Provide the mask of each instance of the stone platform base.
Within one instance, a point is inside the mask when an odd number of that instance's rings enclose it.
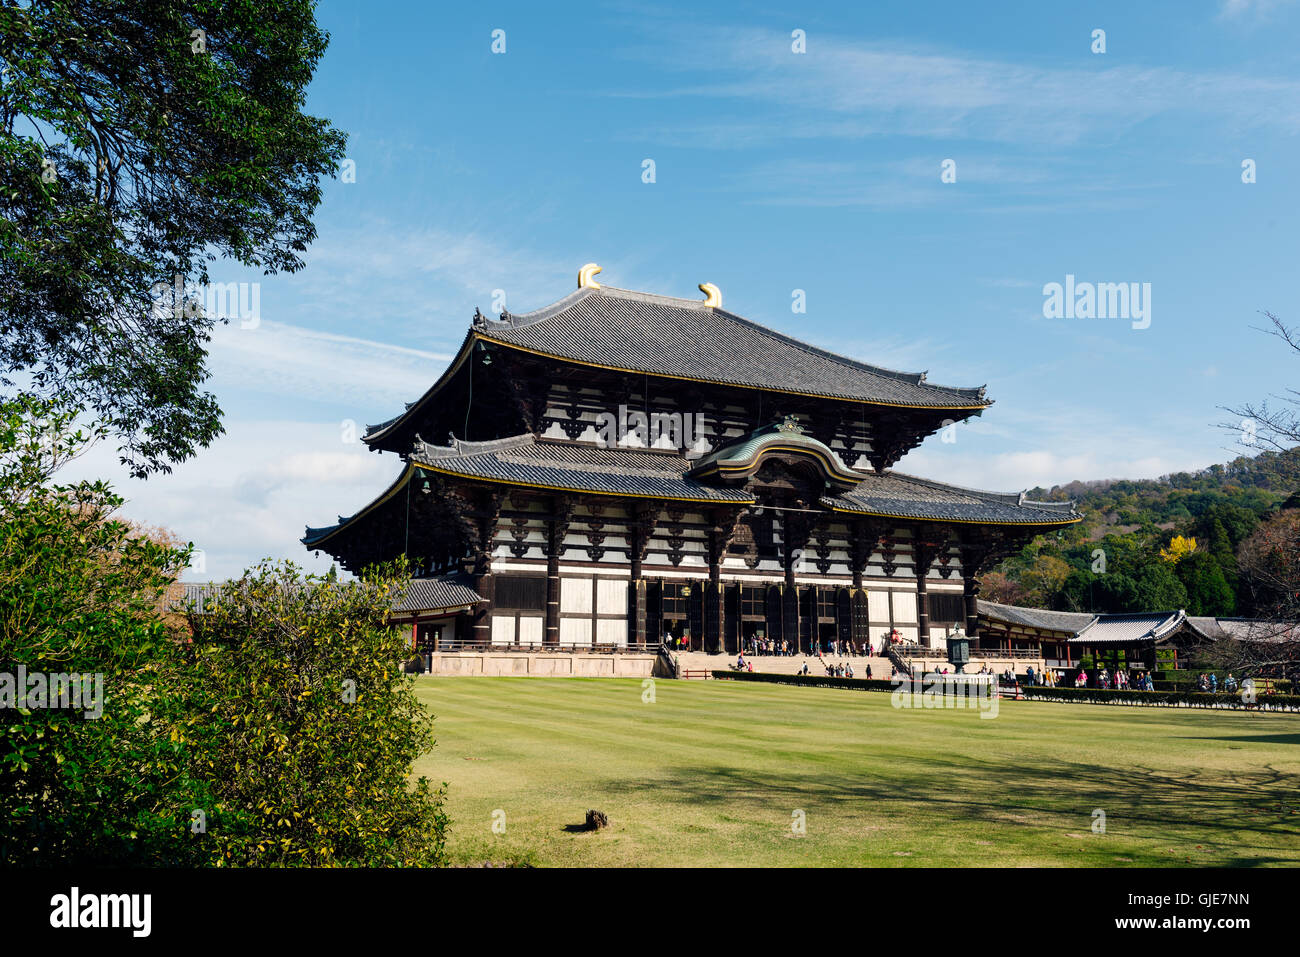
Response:
[[[649,654],[603,654],[503,652],[438,652],[431,656],[431,675],[585,677],[650,677],[655,670],[656,656]]]

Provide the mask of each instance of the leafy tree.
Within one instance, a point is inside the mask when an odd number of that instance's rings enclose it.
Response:
[[[1177,578],[1183,583],[1187,596],[1186,612],[1198,616],[1229,616],[1234,614],[1236,606],[1234,593],[1216,558],[1208,552],[1199,551],[1186,556],[1176,567]]]
[[[394,594],[406,577],[404,567],[372,568],[356,582],[343,583],[325,576],[302,576],[292,563],[263,563],[222,588],[202,615],[193,616],[197,707],[181,735],[214,789],[217,812],[233,826],[210,829],[207,836],[217,863],[239,865],[435,866],[445,863],[444,843],[447,826],[439,792],[431,791],[428,780],[409,781],[412,761],[432,745],[432,723],[401,667],[409,653],[407,632],[386,623]]]
[[[984,599],[991,602],[1014,605],[1026,605],[1029,599],[1029,592],[1022,584],[1004,572],[992,571],[983,576],[981,580],[981,594]]]
[[[45,699],[0,708],[0,865],[433,865],[443,863],[447,823],[439,794],[408,778],[413,759],[431,745],[431,722],[400,668],[407,651],[405,633],[386,624],[392,593],[404,583],[404,569],[375,570],[356,583],[301,577],[292,566],[261,566],[219,595],[212,615],[192,616],[193,626],[170,628],[167,597],[190,551],[113,516],[122,503],[103,482],[54,483],[57,468],[83,450],[91,436],[71,429],[75,413],[63,406],[28,396],[0,405],[0,695],[13,694],[20,666],[29,674],[91,675],[91,699],[78,709],[45,707]]]
[[[20,665],[29,674],[100,675],[101,700],[90,708],[4,707],[0,712],[0,863],[34,865],[65,863],[195,864],[202,850],[188,840],[191,809],[211,803],[203,783],[189,775],[187,757],[168,735],[185,684],[174,667],[176,642],[159,614],[160,601],[188,559],[188,550],[159,543],[112,516],[123,502],[102,481],[57,485],[50,481],[58,467],[83,450],[91,435],[71,431],[73,413],[63,406],[26,397],[0,406],[0,680],[17,681]]]
[[[137,475],[170,468],[221,433],[214,396],[204,392],[206,345],[213,322],[184,286],[209,283],[208,264],[223,256],[268,274],[302,268],[302,254],[316,234],[311,217],[321,198],[320,178],[335,171],[346,140],[324,120],[303,113],[306,87],[329,39],[315,25],[311,0],[0,0],[0,387],[74,396],[120,437],[122,458]],[[157,293],[159,283],[181,286],[181,295]]]
[[[1050,606],[1071,572],[1071,566],[1063,559],[1054,555],[1042,554],[1021,574],[1020,580],[1028,591],[1028,598],[1032,604]]]
[[[1172,565],[1176,565],[1196,550],[1197,542],[1195,538],[1191,538],[1180,535],[1174,535],[1167,548],[1161,549],[1160,555],[1163,560]]]
[[[1122,611],[1159,611],[1185,608],[1187,604],[1187,591],[1171,566],[1163,562],[1148,562],[1130,575],[1131,588],[1125,596]]]

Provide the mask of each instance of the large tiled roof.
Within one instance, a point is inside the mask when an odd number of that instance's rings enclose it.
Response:
[[[904,373],[862,363],[800,341],[703,302],[602,287],[584,287],[545,309],[488,322],[477,331],[484,338],[550,356],[614,369],[902,407],[980,409],[990,405],[982,387],[961,388],[933,385],[925,381],[925,373]]]
[[[503,484],[614,495],[706,502],[753,502],[753,497],[745,491],[711,486],[685,476],[691,464],[682,454],[600,446],[534,438],[528,434],[490,442],[457,442],[454,446],[440,447],[418,442],[413,450],[410,461],[438,472]]]
[[[839,495],[823,497],[822,504],[840,511],[866,515],[939,521],[973,522],[997,524],[1057,525],[1073,523],[1081,518],[1070,502],[1033,502],[1016,493],[998,493],[967,489],[893,472],[866,474],[860,485]]]
[[[532,434],[481,442],[456,441],[450,446],[436,446],[420,441],[413,448],[407,468],[387,491],[359,513],[332,526],[308,529],[303,541],[311,548],[399,491],[416,469],[467,479],[510,486],[638,498],[724,504],[747,504],[755,500],[747,490],[708,483],[690,475],[694,463],[680,453],[626,448],[608,448],[585,443],[535,438]],[[861,473],[861,484],[840,495],[822,497],[821,505],[853,514],[912,519],[1029,526],[1070,523],[1078,518],[1069,503],[1029,503],[1018,496],[968,490],[896,474]]]

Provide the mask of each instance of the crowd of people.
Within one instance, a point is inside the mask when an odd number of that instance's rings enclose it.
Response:
[[[777,639],[761,635],[755,635],[743,639],[743,652],[752,656],[794,656],[803,653],[794,643],[785,639]],[[859,641],[836,639],[824,639],[820,641],[814,641],[811,654],[819,656],[828,655],[834,657],[865,657],[873,655],[873,650],[869,641]]]
[[[1155,691],[1154,675],[1148,671],[1136,671],[1131,674],[1125,669],[1100,667],[1092,677],[1083,667],[1071,678],[1066,671],[1058,668],[1039,668],[1029,665],[1024,676],[1024,683],[1031,686],[1048,687],[1066,687],[1072,679],[1074,688],[1094,687],[1103,690]],[[745,654],[760,655],[792,656],[800,653],[786,642],[752,637],[747,643],[750,650],[740,652],[731,670],[753,672],[753,666]],[[849,661],[827,661],[819,652],[815,652],[828,677],[853,678],[859,676]],[[1000,674],[985,662],[975,674],[997,675],[1002,684],[1018,684],[1020,680],[1010,663]],[[1220,681],[1214,673],[1200,673],[1196,682],[1197,691],[1212,693],[1220,691]],[[827,643],[827,653],[845,657],[857,654],[852,642],[836,641]],[[1221,684],[1222,691],[1235,694],[1240,684],[1230,672]],[[807,676],[810,672],[809,663],[806,657],[802,666],[794,674]],[[868,680],[874,677],[869,661],[860,676]],[[935,670],[937,674],[949,675],[950,669],[945,666]],[[897,667],[891,666],[891,679],[899,675]]]
[[[822,661],[828,676],[854,678],[856,674],[851,662],[829,662]],[[867,680],[873,680],[873,673],[870,663],[867,663],[864,670],[862,677]]]
[[[1198,675],[1197,682],[1197,690],[1202,692],[1217,693],[1221,687],[1216,674],[1203,672]],[[1222,690],[1227,693],[1232,694],[1238,690],[1238,681],[1232,673],[1228,673],[1222,684]]]

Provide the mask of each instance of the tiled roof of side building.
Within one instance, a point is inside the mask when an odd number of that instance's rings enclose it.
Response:
[[[1081,643],[1131,643],[1144,640],[1160,640],[1180,628],[1187,619],[1184,611],[1098,615],[1094,622],[1080,631],[1071,641]]]
[[[1300,624],[1274,621],[1229,617],[1200,617],[1188,616],[1187,623],[1192,630],[1202,637],[1214,640],[1228,638],[1243,641],[1281,643],[1300,641]]]
[[[1093,622],[1097,616],[1092,613],[1068,612],[1048,610],[1001,604],[980,599],[977,604],[979,614],[987,619],[1007,624],[1074,635]]]
[[[1127,643],[1151,639],[1160,640],[1178,629],[1187,618],[1182,611],[1145,613],[1115,614],[1055,611],[1002,604],[981,600],[978,604],[979,615],[991,621],[1068,634],[1070,643]]]
[[[485,600],[477,592],[455,576],[444,576],[435,578],[413,579],[401,596],[394,599],[392,606],[393,612],[434,611],[470,607]],[[212,608],[213,604],[229,586],[229,582],[206,582],[202,583],[183,583],[185,597],[176,603],[177,610],[206,615]]]
[[[582,288],[549,307],[530,313],[509,316],[508,321],[488,321],[479,333],[484,338],[546,355],[613,369],[903,407],[982,409],[991,404],[981,387],[962,388],[933,385],[925,382],[925,373],[904,373],[869,365],[808,344],[703,302],[604,287]]]
[[[1033,502],[1018,493],[997,493],[963,488],[893,472],[879,474],[867,473],[860,485],[839,495],[823,497],[822,504],[839,511],[875,516],[942,521],[1037,525],[1064,525],[1079,521],[1081,517],[1070,502]]]
[[[403,596],[394,602],[393,607],[394,612],[425,611],[440,610],[473,606],[486,600],[472,588],[454,576],[446,576],[434,578],[413,579]]]

